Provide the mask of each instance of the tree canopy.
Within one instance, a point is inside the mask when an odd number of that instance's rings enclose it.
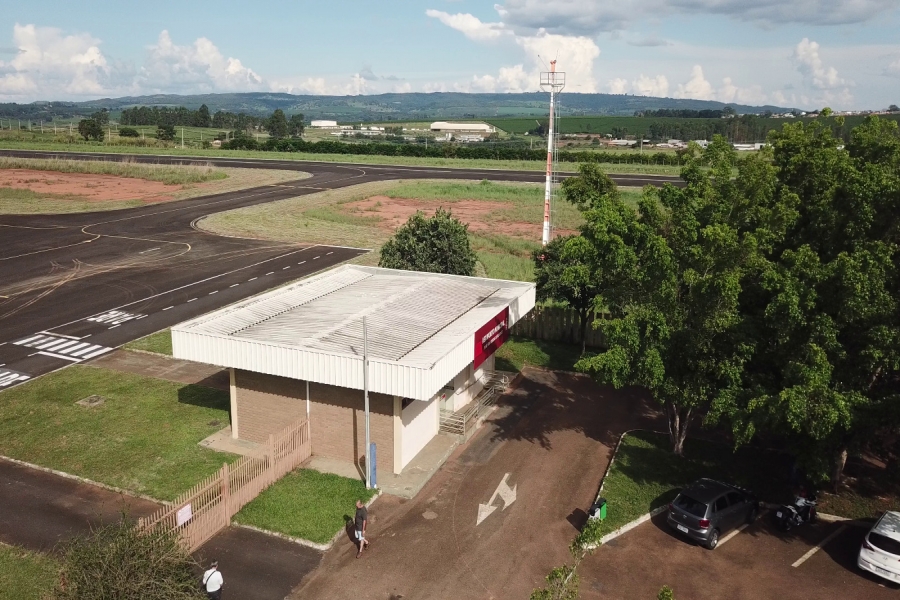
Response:
[[[285,113],[280,109],[276,109],[271,116],[266,121],[264,125],[271,138],[275,139],[279,139],[287,137],[289,128]]]
[[[439,208],[432,217],[427,217],[421,212],[417,212],[381,247],[379,267],[418,271],[472,276],[475,270],[476,256],[470,245],[468,235],[468,226],[452,216],[450,211]]]
[[[103,127],[96,119],[82,119],[78,125],[78,132],[86,141],[89,140],[103,141],[105,134]]]

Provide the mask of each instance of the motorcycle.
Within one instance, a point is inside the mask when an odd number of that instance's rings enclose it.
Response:
[[[798,496],[793,503],[788,505],[783,505],[776,511],[775,516],[779,526],[785,531],[790,531],[793,527],[802,525],[806,523],[814,523],[817,519],[817,511],[816,513],[817,500],[815,494],[808,497]]]

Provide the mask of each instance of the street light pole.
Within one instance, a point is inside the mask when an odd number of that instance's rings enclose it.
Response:
[[[366,318],[363,316],[363,376],[364,398],[365,420],[365,448],[366,488],[371,490],[372,468],[371,464],[370,423],[370,410],[368,388],[368,364],[367,341],[367,333]]]

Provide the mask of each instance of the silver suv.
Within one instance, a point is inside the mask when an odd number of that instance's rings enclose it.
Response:
[[[667,522],[673,529],[713,550],[718,544],[720,536],[728,531],[745,523],[752,523],[759,514],[759,502],[755,496],[747,490],[706,478],[697,481],[680,492],[673,502],[669,504]]]

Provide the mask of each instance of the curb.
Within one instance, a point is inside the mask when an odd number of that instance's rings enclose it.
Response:
[[[331,549],[345,532],[345,528],[339,529],[331,539],[331,540],[324,544],[318,543],[265,529],[232,521],[230,525],[236,527],[251,530],[262,534],[281,539],[303,546],[312,548],[323,553]],[[376,493],[369,501],[364,504],[368,509],[382,493],[381,489],[376,489]]]
[[[31,463],[2,455],[0,455],[0,460],[4,460],[22,466],[51,474],[97,487],[124,495],[156,503],[162,506],[171,507],[173,503],[105,484],[75,475],[41,466]]]

